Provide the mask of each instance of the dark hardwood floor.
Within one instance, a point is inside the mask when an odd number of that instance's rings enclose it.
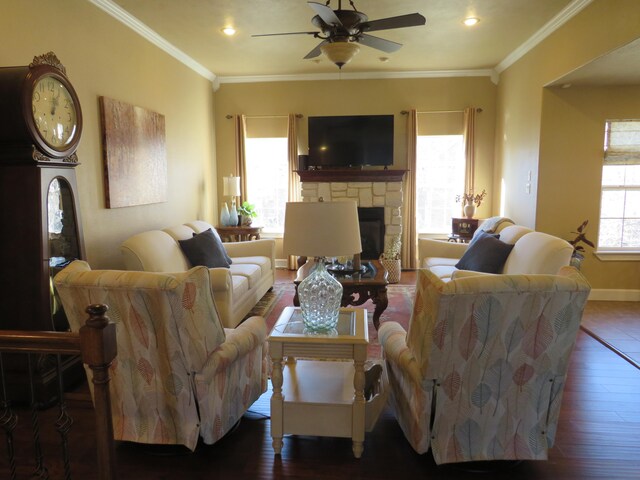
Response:
[[[547,461],[528,461],[515,465],[491,464],[491,474],[473,473],[456,466],[436,466],[430,454],[417,455],[406,441],[391,411],[385,409],[374,430],[366,436],[362,459],[353,458],[350,439],[291,436],[285,438],[282,456],[274,456],[271,446],[269,415],[270,391],[266,392],[244,417],[235,430],[214,446],[199,445],[194,453],[175,448],[159,448],[119,443],[116,449],[119,475],[123,479],[383,479],[407,478],[452,479],[480,478],[503,479],[629,479],[640,479],[640,370],[581,330],[572,356],[555,445]],[[70,396],[70,409],[75,421],[71,437],[73,479],[95,479],[95,445],[93,437],[93,413],[86,390]],[[624,304],[619,312],[617,302],[608,302],[605,309],[597,308],[601,319],[633,316]],[[55,433],[43,432],[45,455],[57,455],[59,447],[54,446]],[[50,463],[51,478],[63,478],[58,463]],[[56,418],[57,411],[41,412],[41,424]],[[414,283],[414,272],[402,272],[402,283]],[[6,478],[6,459],[0,454],[0,478]],[[277,281],[292,281],[289,272],[279,272]],[[27,468],[21,465],[22,478],[26,478]],[[636,314],[633,325],[640,325],[640,317]],[[28,456],[30,449],[24,448],[20,453]],[[28,441],[26,433],[20,438]]]

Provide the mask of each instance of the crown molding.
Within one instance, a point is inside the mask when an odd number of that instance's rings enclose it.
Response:
[[[111,0],[87,0],[91,3],[104,11],[134,31],[147,40],[197,73],[212,82],[215,88],[217,78],[216,75],[182,51],[170,43],[146,25],[123,9]]]
[[[472,77],[485,76],[490,77],[493,82],[497,84],[497,77],[496,72],[492,69],[479,69],[475,70],[451,70],[429,71],[384,72],[358,72],[350,73],[342,72],[310,74],[270,75],[246,76],[224,76],[217,77],[220,84],[272,82],[301,81],[336,80],[386,79],[432,78]]]
[[[547,37],[590,4],[594,0],[574,0],[569,4],[546,24],[526,41],[507,56],[495,67],[495,71],[499,74],[505,70],[521,58]]]
[[[539,43],[590,4],[594,0],[574,0],[525,42],[507,56],[493,69],[460,70],[420,71],[392,72],[364,72],[348,73],[344,72],[309,74],[240,76],[219,77],[166,40],[146,25],[111,0],[87,0],[91,3],[104,11],[200,75],[212,82],[213,90],[217,91],[221,84],[297,81],[332,80],[385,79],[473,77],[480,76],[488,76],[495,85],[499,82],[499,74],[521,58]]]

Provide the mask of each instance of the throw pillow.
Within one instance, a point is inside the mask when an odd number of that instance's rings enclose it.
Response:
[[[218,244],[222,244],[222,241],[220,236],[216,230],[211,228],[207,231],[211,231],[215,238]],[[231,258],[223,247],[222,250],[224,254],[226,260],[229,265],[233,263]],[[198,234],[194,232],[193,234],[194,238]]]
[[[489,233],[483,231],[477,230],[476,232],[469,243],[469,247],[468,248],[472,245],[479,239],[483,237],[490,236],[499,239],[501,234]]]
[[[470,270],[488,273],[499,273],[507,259],[509,254],[513,248],[513,245],[507,244],[496,238],[491,235],[482,235],[471,245],[467,249],[465,253],[455,266],[461,270]]]
[[[225,259],[226,253],[222,243],[213,233],[211,229],[205,231],[195,235],[190,239],[178,241],[180,247],[192,266],[205,266],[209,268],[220,267],[229,268],[229,262]]]

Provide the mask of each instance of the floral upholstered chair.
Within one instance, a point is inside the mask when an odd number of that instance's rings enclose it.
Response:
[[[396,322],[381,324],[379,336],[385,356],[390,389],[390,402],[407,440],[418,453],[425,453],[430,447],[437,464],[486,460],[546,459],[548,449],[553,445],[569,360],[590,288],[582,275],[572,267],[563,267],[557,275],[473,275],[444,282],[427,270],[418,270],[416,298],[408,333]]]
[[[115,439],[150,444],[166,444],[183,445],[194,451],[200,436],[207,445],[216,442],[235,424],[249,407],[266,389],[266,327],[263,317],[251,317],[235,329],[224,329],[218,317],[212,294],[208,269],[202,266],[176,274],[106,270],[93,272],[86,262],[75,261],[58,274],[54,281],[72,330],[78,331],[87,315],[84,311],[89,304],[102,303],[109,305],[108,316],[116,325],[118,355],[111,368],[111,400]]]

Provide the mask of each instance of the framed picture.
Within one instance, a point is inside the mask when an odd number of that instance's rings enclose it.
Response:
[[[104,175],[106,208],[116,208],[163,202],[167,202],[167,168],[165,138],[165,120],[163,115],[149,110],[105,97],[99,97],[102,126],[102,141],[104,157]]]

